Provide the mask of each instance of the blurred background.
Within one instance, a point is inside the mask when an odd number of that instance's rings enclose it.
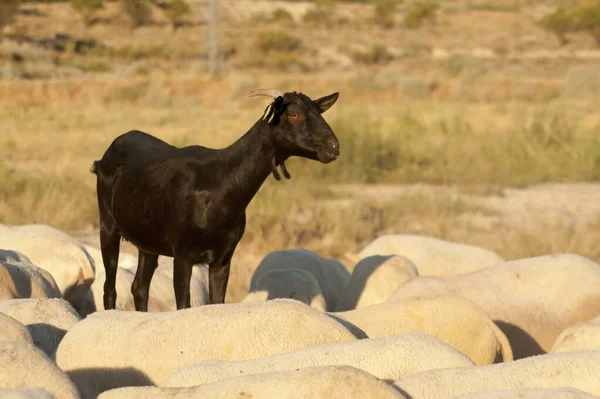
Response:
[[[288,163],[291,181],[268,179],[248,210],[248,228],[234,258],[228,300],[239,300],[245,294],[252,269],[269,250],[302,246],[344,260],[344,254],[355,252],[382,233],[415,233],[486,247],[509,259],[560,252],[575,252],[600,262],[600,48],[600,1],[471,0],[311,0],[299,1],[243,0],[19,0],[0,0],[0,224],[46,223],[61,229],[87,242],[98,245],[95,176],[88,171],[93,160],[99,159],[115,137],[131,129],[143,130],[178,146],[197,144],[223,148],[245,133],[262,114],[269,99],[246,97],[250,89],[265,88],[300,91],[315,99],[339,90],[340,101],[324,115],[341,141],[341,157],[329,165],[293,158]]]

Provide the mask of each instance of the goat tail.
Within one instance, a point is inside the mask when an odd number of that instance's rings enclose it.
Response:
[[[94,161],[91,167],[90,168],[90,172],[97,175],[98,171],[98,167],[99,161]]]

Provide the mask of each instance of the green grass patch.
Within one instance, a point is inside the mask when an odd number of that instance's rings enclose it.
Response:
[[[576,116],[563,114],[553,109],[544,109],[524,115],[514,115],[510,128],[488,125],[485,132],[479,131],[469,120],[457,113],[447,115],[439,114],[433,117],[408,110],[399,112],[390,123],[364,112],[344,114],[332,120],[331,125],[340,141],[341,155],[335,163],[326,165],[312,164],[306,166],[307,160],[292,160],[289,168],[303,170],[303,175],[309,174],[312,178],[327,182],[398,183],[422,182],[463,185],[480,184],[507,186],[518,186],[551,181],[597,181],[600,177],[600,137],[597,133],[600,126],[586,127],[580,126]],[[293,166],[301,162],[301,167]]]

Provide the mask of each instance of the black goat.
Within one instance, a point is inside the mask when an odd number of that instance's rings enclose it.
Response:
[[[313,101],[302,93],[291,92],[285,93],[269,90],[256,90],[249,95],[265,95],[275,98],[263,115],[247,133],[227,148],[213,149],[200,146],[178,148],[148,134],[138,131],[131,131],[116,138],[99,161],[94,162],[91,171],[97,175],[97,193],[99,210],[101,251],[106,272],[103,301],[105,309],[114,309],[116,301],[115,283],[120,242],[123,237],[139,249],[138,269],[131,289],[137,311],[147,311],[149,287],[160,254],[174,257],[174,286],[177,309],[190,308],[189,287],[193,265],[209,264],[209,303],[224,303],[231,261],[235,249],[244,232],[246,222],[245,211],[248,205],[270,173],[280,179],[276,167],[280,164],[285,177],[290,178],[283,162],[293,155],[328,163],[339,156],[339,141],[321,115],[338,100],[338,92]]]

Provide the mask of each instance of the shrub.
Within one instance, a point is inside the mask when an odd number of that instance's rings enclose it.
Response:
[[[394,20],[393,15],[396,10],[397,0],[375,0],[374,9],[373,22],[387,29],[394,27]]]
[[[174,30],[175,30],[183,25],[185,17],[191,13],[191,9],[185,0],[170,0],[166,1],[156,2],[157,6],[161,9],[169,20]]]
[[[588,32],[594,39],[597,45],[600,46],[600,1],[594,4],[583,6],[573,12],[573,24],[575,29]]]
[[[0,3],[0,40],[2,39],[5,26],[8,26],[13,20],[13,18],[18,8],[17,0],[2,0]]]
[[[314,0],[315,6],[310,9],[304,14],[303,18],[303,22],[316,25],[330,25],[336,22],[336,8],[337,0]]]
[[[410,5],[407,10],[404,19],[404,24],[406,28],[412,29],[420,27],[424,21],[429,21],[433,23],[435,22],[435,14],[438,7],[437,5],[432,3],[427,3],[417,2]]]
[[[317,6],[324,7],[332,8],[335,7],[338,0],[314,0],[314,2]]]
[[[574,29],[574,16],[563,8],[559,8],[554,12],[545,16],[545,17],[541,19],[539,23],[541,27],[551,32],[556,35],[561,44],[564,45],[568,43],[565,35]]]
[[[300,39],[287,33],[286,31],[280,30],[272,30],[259,32],[248,50],[247,64],[254,66],[271,67],[278,69],[287,69],[293,66],[298,66],[303,67],[299,54],[302,49],[302,43]]]
[[[316,25],[327,25],[333,23],[333,11],[326,8],[327,7],[317,5],[317,6],[313,7],[306,12],[303,17],[303,22],[306,23]]]
[[[259,32],[255,40],[254,45],[255,49],[265,54],[269,54],[274,52],[289,51],[296,51],[301,45],[301,40],[281,30],[275,30],[271,31],[267,31]]]
[[[272,12],[271,17],[271,21],[276,22],[293,22],[294,20],[292,15],[286,10],[281,8],[277,8]]]
[[[95,12],[104,8],[103,0],[71,0],[71,4],[74,9],[80,13],[83,17],[85,26],[90,26],[93,22]]]
[[[370,46],[366,51],[362,52],[357,52],[355,51],[350,54],[355,62],[370,65],[385,63],[393,59],[393,55],[390,53],[385,45],[380,43],[377,43]]]
[[[131,23],[131,27],[134,29],[141,26],[149,23],[151,18],[151,11],[149,6],[146,0],[120,0],[123,11],[125,12]]]

